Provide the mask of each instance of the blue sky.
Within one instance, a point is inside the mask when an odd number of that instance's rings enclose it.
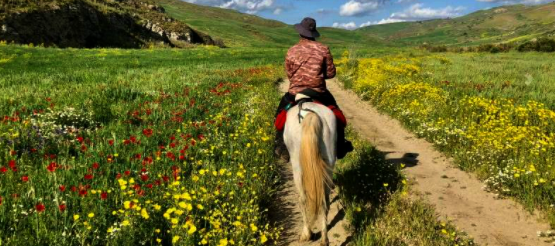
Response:
[[[340,28],[353,29],[368,25],[405,21],[413,21],[431,19],[456,17],[479,10],[507,4],[540,4],[550,2],[554,0],[183,0],[192,3],[234,9],[246,13],[259,15],[265,18],[274,19],[290,24],[298,23],[303,17],[308,16],[315,18],[319,26],[332,26]]]

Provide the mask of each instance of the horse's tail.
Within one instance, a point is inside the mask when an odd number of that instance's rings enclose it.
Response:
[[[326,189],[332,182],[328,166],[323,159],[320,151],[320,147],[323,129],[322,121],[318,115],[311,112],[306,115],[302,123],[302,130],[300,152],[300,160],[302,171],[302,183],[306,197],[306,211],[309,225],[313,222],[320,212],[327,211],[326,194]]]

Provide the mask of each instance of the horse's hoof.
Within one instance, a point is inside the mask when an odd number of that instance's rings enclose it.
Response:
[[[329,246],[329,240],[325,239],[327,240],[321,240],[319,245],[322,246]]]
[[[312,235],[310,234],[312,233],[302,233],[299,240],[301,242],[306,242],[310,241]]]

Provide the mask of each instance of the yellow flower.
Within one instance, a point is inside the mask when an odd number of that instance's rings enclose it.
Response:
[[[190,235],[194,233],[194,231],[195,233],[197,229],[196,226],[191,223],[190,225],[189,223],[189,227],[188,234]]]
[[[93,213],[89,213],[88,216],[90,218],[92,218],[96,215]]]
[[[174,236],[172,240],[172,244],[173,242],[174,244],[178,242],[180,240],[180,236]]]
[[[79,220],[80,216],[77,214],[73,215],[74,222],[75,221]]]
[[[226,246],[228,244],[228,240],[226,239],[220,239],[219,242],[219,246]]]
[[[124,204],[124,208],[126,209],[130,209],[131,202],[129,201],[125,201]]]
[[[173,223],[174,225],[179,223],[179,219],[177,218],[172,218],[171,221],[172,225]]]
[[[130,224],[129,220],[125,220],[122,222],[122,226],[129,226]]]
[[[144,207],[141,211],[141,216],[145,219],[149,219],[149,215],[146,209]]]
[[[262,234],[261,239],[261,243],[264,243],[268,241],[268,240],[265,234]]]
[[[158,244],[159,242],[159,245],[162,241],[162,240],[158,238],[156,240]]]

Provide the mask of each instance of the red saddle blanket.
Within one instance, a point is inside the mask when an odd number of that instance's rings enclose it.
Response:
[[[327,107],[333,112],[336,117],[338,124],[342,127],[346,127],[347,123],[347,120],[342,111],[338,108],[335,106],[331,105]],[[279,131],[283,131],[284,129],[287,118],[287,110],[283,109],[278,115],[275,120],[274,124],[277,130]],[[317,103],[319,102],[314,102]]]

